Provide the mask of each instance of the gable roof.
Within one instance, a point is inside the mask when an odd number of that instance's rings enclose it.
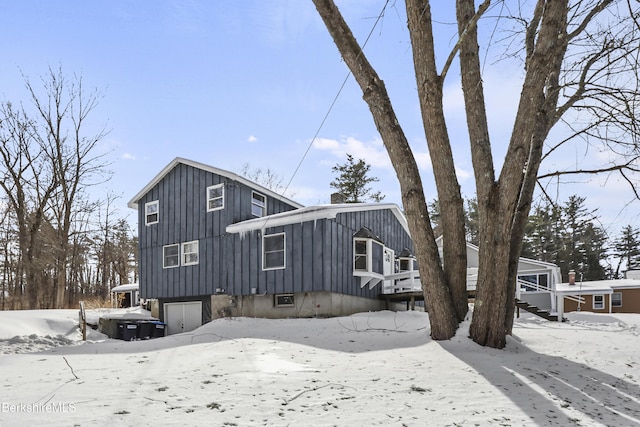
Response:
[[[260,192],[272,198],[283,201],[299,209],[304,206],[252,181],[244,177],[228,171],[198,162],[178,157],[177,157],[164,168],[141,190],[128,202],[128,207],[134,209],[138,209],[138,201],[179,164],[184,164],[202,170],[216,174],[241,183]]]
[[[408,224],[400,209],[396,204],[388,203],[351,203],[349,204],[336,204],[311,206],[258,218],[248,220],[227,226],[226,231],[229,233],[244,233],[250,231],[264,229],[268,227],[274,227],[322,219],[335,219],[338,214],[342,213],[389,209],[395,216],[405,231],[409,234]]]

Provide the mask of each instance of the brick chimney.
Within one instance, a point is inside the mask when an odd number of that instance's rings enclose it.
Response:
[[[330,197],[330,203],[333,204],[341,204],[345,203],[345,196],[342,194],[338,192],[334,193],[332,193]]]
[[[570,270],[568,274],[569,281],[569,285],[575,285],[575,280],[576,274],[574,270]]]

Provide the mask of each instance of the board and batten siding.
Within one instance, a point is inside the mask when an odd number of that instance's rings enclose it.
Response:
[[[226,227],[231,224],[253,218],[251,211],[252,191],[261,192],[244,184],[220,175],[185,164],[179,163],[170,171],[138,201],[140,292],[142,298],[172,298],[212,294],[222,281],[226,282],[238,272],[235,263],[236,252],[235,243],[236,236],[226,234]],[[163,269],[163,246],[199,241],[199,264]],[[224,183],[224,209],[207,212],[206,187]],[[145,203],[159,201],[159,222],[148,227],[145,223]],[[296,208],[283,201],[267,196],[267,215],[288,211]]]
[[[377,299],[381,288],[368,289],[368,285],[361,289],[359,278],[353,276],[353,235],[364,226],[368,227],[390,248],[397,254],[404,248],[413,249],[411,239],[392,212],[388,209],[337,214],[336,219],[320,219],[274,227],[268,227],[264,230],[255,230],[235,235],[235,239],[225,239],[229,253],[235,253],[235,265],[231,262],[218,267],[218,273],[213,272],[214,288],[221,288],[229,295],[270,294],[325,291]],[[285,269],[262,271],[262,239],[263,233],[267,235],[285,233]]]

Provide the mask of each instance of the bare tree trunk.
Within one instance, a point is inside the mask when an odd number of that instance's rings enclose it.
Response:
[[[81,78],[76,78],[71,82],[67,82],[61,69],[56,70],[50,69],[45,81],[46,99],[40,99],[28,80],[26,84],[45,131],[40,137],[51,168],[57,180],[58,188],[56,199],[51,208],[55,216],[59,243],[56,264],[58,268],[56,283],[56,307],[62,308],[67,284],[67,265],[69,257],[69,240],[71,236],[74,217],[85,210],[87,206],[82,206],[81,189],[93,184],[90,180],[95,176],[105,172],[106,165],[100,161],[102,155],[95,153],[95,149],[107,132],[103,129],[93,136],[88,137],[83,134],[85,121],[90,113],[97,107],[100,95],[97,91],[86,93]]]
[[[343,58],[363,91],[363,98],[368,105],[396,172],[401,187],[403,204],[413,242],[422,242],[415,247],[426,304],[428,308],[431,327],[431,336],[435,339],[449,339],[454,335],[458,325],[458,317],[442,266],[430,221],[420,175],[412,152],[391,105],[385,86],[369,63],[346,23],[332,0],[313,0],[317,9]]]
[[[400,129],[381,81],[371,68],[331,0],[313,0],[346,63],[360,85],[399,178],[412,235],[420,266],[427,302],[437,300],[446,307],[454,304],[458,320],[463,312],[461,293],[466,266],[463,261],[464,227],[460,214],[463,209],[443,113],[443,80],[458,53],[477,194],[479,265],[475,307],[470,333],[473,340],[482,345],[503,348],[513,326],[517,270],[524,229],[530,208],[541,162],[545,157],[570,140],[598,140],[617,157],[610,166],[545,173],[542,177],[617,172],[632,186],[633,195],[640,200],[640,195],[628,174],[640,172],[636,165],[640,157],[637,150],[638,56],[640,49],[640,28],[637,2],[546,0],[537,0],[533,6],[518,9],[518,16],[498,15],[495,22],[499,24],[508,18],[523,25],[524,31],[512,40],[523,44],[516,54],[524,53],[525,71],[518,108],[502,169],[497,178],[491,152],[479,53],[477,24],[492,2],[484,0],[476,8],[474,0],[456,0],[458,38],[439,74],[434,57],[434,42],[429,0],[405,0],[423,121],[432,161],[442,216],[445,273],[432,250],[432,230],[423,221],[423,197],[412,207],[404,198],[408,190],[419,191],[409,185],[417,174],[402,175],[403,163],[414,160]],[[543,147],[551,129],[571,108],[578,111],[581,118],[567,126],[570,137]]]
[[[494,184],[484,181],[477,182],[479,200],[483,200],[478,210],[483,213],[480,223],[480,262],[476,305],[470,331],[472,339],[482,345],[500,348],[506,346],[506,335],[511,333],[515,303],[515,286],[518,260],[522,245],[525,224],[529,211],[542,154],[542,147],[555,118],[559,90],[558,77],[567,46],[567,14],[568,6],[566,0],[555,0],[551,2],[540,1],[537,10],[540,15],[535,25],[541,25],[537,31],[537,40],[527,59],[527,70],[511,140],[499,180]]]
[[[441,222],[443,233],[443,251],[445,282],[449,288],[458,319],[463,321],[468,310],[466,281],[467,277],[467,265],[464,214],[464,205],[455,171],[454,162],[444,114],[443,99],[443,76],[438,75],[435,59],[435,49],[429,2],[425,0],[408,0],[406,4],[407,14],[413,52],[414,66],[425,134],[433,167],[441,215]]]

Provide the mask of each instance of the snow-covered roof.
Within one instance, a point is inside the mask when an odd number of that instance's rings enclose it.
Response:
[[[576,285],[571,285],[568,283],[561,283],[556,286],[556,292],[564,294],[576,295],[585,294],[611,294],[615,290],[629,288],[640,288],[640,280],[630,279],[618,279],[616,280],[582,281],[584,282],[576,281]]]
[[[139,290],[139,284],[137,283],[134,283],[130,284],[125,284],[117,286],[111,289],[111,292],[115,293],[118,292],[126,292],[130,291]]]
[[[270,227],[274,227],[323,219],[335,219],[338,214],[343,213],[390,209],[405,230],[409,234],[408,225],[406,219],[400,209],[396,204],[388,203],[352,203],[350,204],[336,204],[311,206],[244,221],[230,225],[226,229],[227,233],[243,233],[255,230],[261,230]]]
[[[231,172],[208,165],[199,162],[177,157],[164,168],[141,190],[128,202],[128,207],[134,209],[138,209],[138,201],[148,192],[172,170],[179,164],[183,164],[219,175],[241,183],[250,187],[272,198],[283,201],[297,208],[304,206],[256,183],[244,177]]]

